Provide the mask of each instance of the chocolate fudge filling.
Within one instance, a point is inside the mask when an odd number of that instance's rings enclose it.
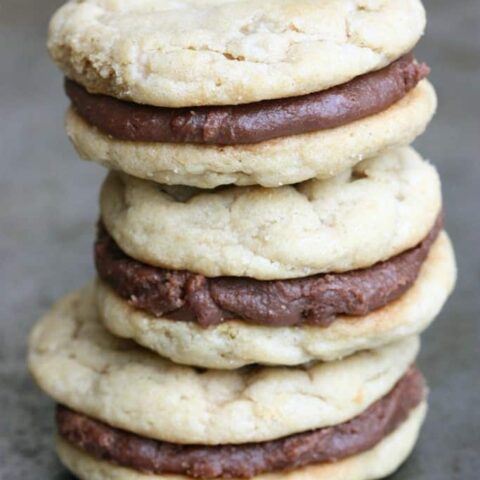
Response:
[[[239,319],[253,324],[276,327],[302,325],[314,325],[327,328],[338,315],[361,316],[384,306],[398,298],[413,285],[426,258],[443,225],[442,216],[440,214],[434,226],[426,238],[417,246],[396,256],[367,268],[341,273],[331,273],[287,280],[262,281],[244,277],[220,277],[212,278],[182,270],[172,270],[147,265],[128,256],[120,248],[101,224],[95,246],[95,262],[99,277],[132,306],[156,317],[166,316],[175,321],[193,321],[204,327],[211,327],[232,319]]]
[[[88,93],[82,86],[67,79],[65,88],[75,110],[83,119],[103,132],[120,140],[139,142],[166,142],[228,145],[256,143],[276,138],[339,127],[385,110],[403,97],[428,75],[430,69],[424,64],[417,64],[412,54],[408,54],[384,68],[358,77],[345,84],[307,95],[233,106],[212,106],[189,108],[170,108],[147,106],[119,100],[108,96]]]
[[[426,388],[422,375],[413,366],[387,395],[370,406],[366,411],[349,421],[338,425],[293,435],[276,440],[259,443],[211,446],[175,444],[149,439],[112,427],[62,406],[57,408],[57,423],[59,435],[69,443],[100,460],[106,461],[149,474],[171,474],[184,475],[195,478],[249,478],[265,473],[293,470],[309,465],[337,461],[366,451],[374,447],[406,420],[411,410],[420,404],[425,396]]]

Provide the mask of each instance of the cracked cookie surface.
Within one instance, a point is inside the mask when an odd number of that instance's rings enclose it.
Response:
[[[200,273],[208,277],[227,276],[251,277],[260,280],[275,280],[300,277],[327,272],[340,272],[368,267],[413,247],[425,238],[433,226],[441,208],[440,182],[435,169],[410,148],[402,148],[360,163],[351,170],[325,181],[313,180],[301,184],[274,189],[229,187],[206,191],[185,187],[169,187],[113,172],[107,178],[101,193],[101,213],[105,227],[122,250],[130,256],[151,265]]]
[[[139,103],[172,107],[236,104],[306,94],[344,83],[361,74],[381,68],[411,50],[423,33],[425,26],[425,13],[420,0],[300,0],[269,0],[261,2],[250,0],[86,0],[74,0],[69,2],[58,11],[51,23],[48,43],[51,56],[70,78],[82,84],[91,92],[102,93]]]

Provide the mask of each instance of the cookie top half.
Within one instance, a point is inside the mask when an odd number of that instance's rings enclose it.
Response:
[[[106,228],[123,252],[147,264],[166,268],[192,271],[209,277],[228,276],[252,277],[261,280],[296,278],[322,273],[347,271],[370,266],[412,248],[425,238],[438,217],[442,205],[440,181],[435,168],[410,148],[402,148],[363,162],[350,171],[325,181],[314,180],[300,184],[272,189],[257,187],[226,187],[208,191],[179,186],[167,187],[114,172],[107,177],[101,193],[101,215]]]
[[[101,93],[122,99],[155,106],[176,107],[207,105],[232,105],[302,95],[339,85],[367,72],[380,69],[411,50],[422,36],[425,26],[425,13],[420,0],[266,0],[261,2],[250,0],[71,0],[58,11],[51,22],[48,45],[52,57],[69,78],[81,84],[93,93]]]

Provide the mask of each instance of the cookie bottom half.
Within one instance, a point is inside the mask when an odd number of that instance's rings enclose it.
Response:
[[[424,401],[411,412],[407,420],[391,434],[369,451],[351,457],[341,461],[308,466],[294,471],[267,474],[253,478],[265,480],[314,480],[373,480],[385,477],[394,472],[407,459],[415,444],[428,407]],[[57,437],[57,450],[62,463],[81,480],[185,480],[190,477],[179,475],[150,475],[98,460],[74,447],[59,437]]]

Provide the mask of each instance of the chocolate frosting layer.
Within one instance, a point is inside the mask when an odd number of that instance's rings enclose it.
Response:
[[[345,84],[323,91],[301,96],[234,106],[213,106],[177,109],[147,106],[119,100],[108,96],[88,93],[83,87],[67,79],[65,83],[65,88],[74,108],[80,116],[103,132],[117,139],[138,142],[163,142],[229,145],[240,144],[252,144],[276,138],[322,130],[341,126],[383,111],[402,98],[429,74],[429,69],[426,65],[416,63],[411,53],[384,68],[358,77]]]
[[[410,411],[424,399],[426,390],[423,378],[418,370],[411,368],[397,384],[390,393],[369,407],[364,413],[345,423],[298,434],[267,442],[235,445],[204,446],[200,445],[180,445],[149,439],[112,427],[62,406],[57,408],[57,425],[60,436],[76,447],[97,458],[139,471],[152,474],[172,474],[185,475],[196,478],[248,478],[265,473],[298,469],[306,465],[337,461],[371,449],[406,420]]]
[[[214,326],[233,318],[264,326],[290,326],[306,324],[327,327],[340,315],[360,316],[382,307],[398,298],[413,285],[428,254],[443,225],[441,214],[428,236],[414,248],[369,268],[342,273],[331,273],[290,280],[262,281],[244,277],[224,277],[210,278],[186,271],[171,270],[148,265],[126,256],[101,224],[95,246],[95,263],[99,277],[132,306],[157,317],[168,315],[170,319],[180,321],[194,321],[205,327]]]

